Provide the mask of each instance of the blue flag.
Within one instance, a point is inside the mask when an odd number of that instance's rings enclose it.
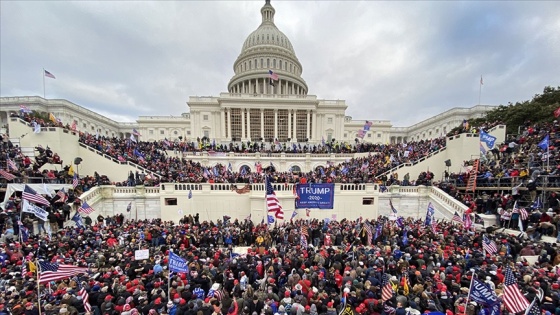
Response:
[[[73,215],[72,219],[80,229],[81,228],[83,227],[82,217],[77,211],[74,216]]]
[[[171,272],[175,272],[188,273],[189,271],[187,261],[174,253],[170,251],[169,254],[169,269]]]
[[[270,215],[268,215],[268,224],[270,224],[274,223],[275,219],[274,221],[274,216]]]
[[[188,199],[192,199],[193,195],[192,194],[192,190],[189,190],[188,197]]]
[[[408,231],[409,230],[405,229],[404,228],[402,241],[403,245],[407,245],[408,243]]]
[[[426,226],[430,226],[432,222],[433,217],[435,213],[435,210],[433,206],[430,201],[430,203],[428,205],[427,212],[426,216],[425,223]]]
[[[291,219],[292,219],[298,215],[297,209],[293,211],[295,212],[292,213]]]
[[[483,131],[480,131],[480,141],[486,143],[486,144],[490,150],[491,149],[494,147],[495,142],[497,138]]]
[[[549,146],[549,135],[547,134],[544,139],[539,142],[538,146],[543,150],[548,150]]]
[[[494,314],[495,305],[500,303],[500,302],[495,293],[487,284],[476,278],[474,278],[470,291],[470,296],[471,300],[483,305],[491,307],[492,314]],[[499,307],[498,312],[496,315],[499,314]]]
[[[404,226],[404,218],[402,217],[398,217],[396,221],[396,223],[399,228],[403,228]]]

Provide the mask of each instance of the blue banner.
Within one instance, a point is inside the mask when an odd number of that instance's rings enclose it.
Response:
[[[495,142],[497,138],[483,131],[480,131],[480,141],[486,143],[489,149],[493,149]]]
[[[169,269],[171,272],[175,272],[188,273],[188,268],[187,261],[179,256],[170,251],[169,254]]]
[[[333,209],[334,203],[334,184],[330,183],[326,183],[324,184],[297,184],[296,191],[298,198],[296,198],[296,209],[305,208]]]
[[[498,298],[494,292],[487,284],[476,278],[474,278],[472,286],[470,292],[470,299],[478,303],[487,305],[492,306],[498,302],[499,302]]]

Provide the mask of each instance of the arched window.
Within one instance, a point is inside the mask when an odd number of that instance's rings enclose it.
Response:
[[[253,69],[252,61],[249,61],[249,69]]]
[[[276,59],[273,59],[273,68],[276,68]]]
[[[282,69],[282,60],[279,60],[279,69]]]
[[[260,67],[263,68],[264,67],[264,63],[262,58],[261,57],[260,63]]]
[[[270,68],[270,59],[267,59],[267,68]]]

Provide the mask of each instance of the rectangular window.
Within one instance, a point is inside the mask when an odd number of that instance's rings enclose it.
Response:
[[[368,138],[371,138],[372,136],[372,134],[370,132],[368,135]]]
[[[264,112],[264,137],[265,137],[264,141],[271,142],[269,141],[274,141],[274,110],[272,109],[265,109]]]
[[[363,198],[362,203],[364,205],[373,205],[374,203],[374,198]]]
[[[154,130],[149,130],[149,135],[153,135],[154,134]]]
[[[377,136],[379,138],[381,138],[382,134],[380,133],[378,133]]]
[[[165,131],[164,130],[160,130],[160,135],[164,135],[165,133]]]
[[[307,111],[303,110],[297,110],[297,114],[296,119],[297,119],[296,126],[296,132],[297,140],[300,142],[306,141],[305,140],[307,136]]]
[[[344,138],[347,138],[347,133],[345,133],[344,136]]]
[[[86,128],[87,126],[87,124],[85,123],[83,123],[83,128]]]
[[[205,130],[203,131],[204,137],[205,137],[209,139],[209,130]]]
[[[168,206],[176,206],[177,204],[177,198],[165,198],[165,205]]]
[[[260,109],[250,109],[250,132],[249,136],[252,141],[259,141],[257,140],[261,138],[261,113]]]
[[[282,142],[286,142],[289,137],[288,132],[288,110],[278,110],[277,116],[278,118],[277,123],[278,121],[277,133],[278,131],[278,140]]]
[[[189,135],[191,135],[191,131],[187,131],[187,135],[191,136]]]
[[[203,115],[203,119],[204,121],[208,121],[209,119],[209,115]]]
[[[235,138],[237,140],[235,141],[240,141],[242,136],[241,131],[242,131],[241,126],[241,110],[238,108],[231,108],[231,138]]]
[[[333,122],[333,118],[329,117],[328,119],[327,117],[327,122],[328,124],[332,124]]]

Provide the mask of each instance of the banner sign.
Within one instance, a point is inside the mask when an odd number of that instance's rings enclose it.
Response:
[[[325,183],[323,184],[297,184],[296,189],[297,196],[296,201],[296,209],[305,208],[333,209],[334,203],[334,184],[330,183]]]
[[[135,260],[140,260],[149,259],[149,251],[148,249],[144,249],[142,250],[135,250]]]
[[[480,134],[480,141],[485,143],[488,147],[489,149],[493,149],[494,147],[495,142],[497,138],[483,131],[481,131]]]
[[[23,200],[23,203],[22,212],[25,212],[34,214],[35,216],[43,221],[47,221],[48,217],[48,212],[40,207],[30,203],[26,200]]]
[[[169,270],[172,272],[177,272],[188,273],[188,268],[187,261],[174,253],[170,251],[169,254]]]
[[[470,293],[470,299],[478,303],[489,305],[493,305],[497,302],[499,302],[498,298],[494,292],[487,284],[476,278],[473,281],[472,287]]]

